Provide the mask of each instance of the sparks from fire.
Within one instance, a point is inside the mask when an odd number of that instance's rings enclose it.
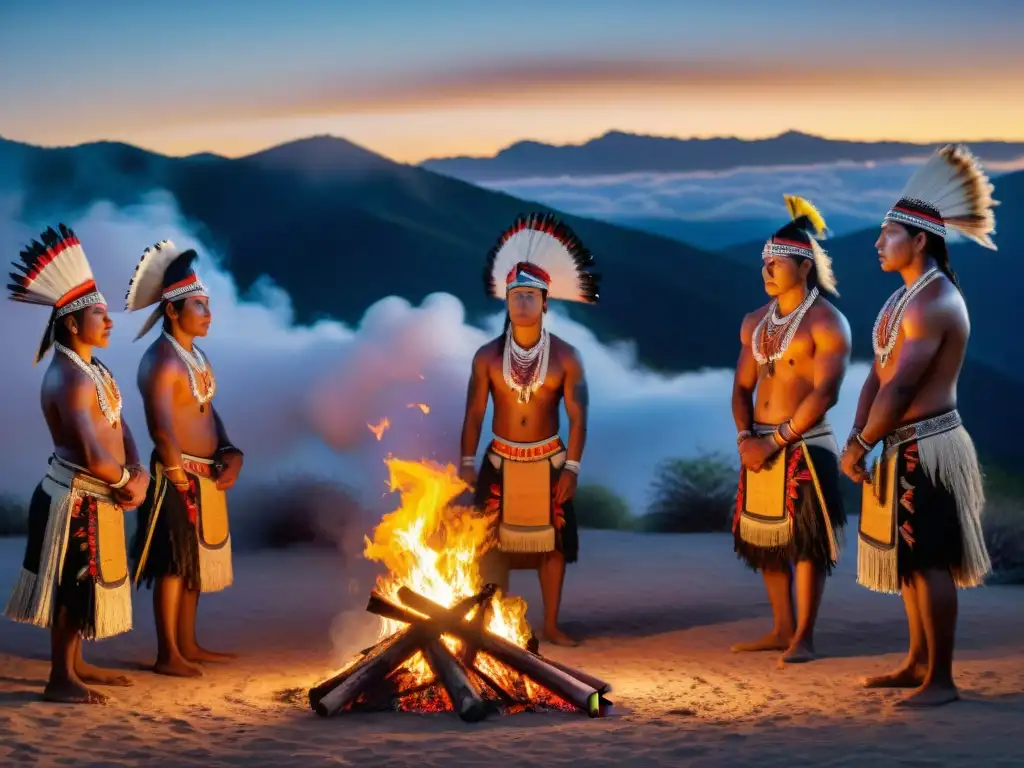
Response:
[[[369,429],[376,437],[378,441],[382,440],[383,434],[391,425],[390,420],[385,416],[379,423],[375,425],[367,424]]]
[[[430,408],[427,404],[421,403],[412,403],[407,406],[409,408],[416,408],[420,409],[423,414],[430,414]]]

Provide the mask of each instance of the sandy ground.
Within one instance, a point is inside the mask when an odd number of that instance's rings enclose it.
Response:
[[[468,726],[452,715],[375,714],[324,719],[280,695],[285,689],[308,686],[327,673],[336,654],[364,646],[373,634],[372,616],[361,612],[372,579],[364,567],[343,568],[336,555],[324,551],[244,554],[236,557],[236,585],[230,592],[209,597],[201,608],[202,640],[211,648],[239,650],[245,657],[227,666],[209,666],[202,682],[175,680],[136,670],[134,687],[117,691],[108,707],[53,705],[38,700],[48,671],[46,633],[8,622],[0,623],[0,765],[332,765],[639,765],[818,765],[1021,765],[1024,757],[1019,731],[1024,709],[1024,594],[1020,588],[992,587],[961,593],[957,677],[964,700],[939,710],[906,712],[891,707],[901,693],[860,690],[858,676],[892,668],[905,652],[906,634],[900,598],[871,594],[854,584],[852,543],[847,545],[846,561],[829,583],[819,623],[818,649],[828,657],[809,665],[778,670],[774,654],[732,655],[730,643],[762,634],[769,612],[759,579],[736,562],[726,535],[654,536],[584,531],[581,562],[570,570],[564,604],[565,628],[586,637],[583,647],[551,651],[552,656],[610,681],[621,714],[601,720],[563,714],[518,714]],[[136,632],[86,648],[91,661],[135,670],[152,660],[155,644],[148,591],[136,597]],[[23,539],[0,540],[0,590],[5,600],[22,555]],[[539,605],[534,576],[524,572],[514,583],[531,602],[531,615]]]

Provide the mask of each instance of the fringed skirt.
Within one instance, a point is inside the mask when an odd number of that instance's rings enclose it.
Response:
[[[948,570],[959,588],[979,586],[992,569],[981,526],[984,492],[982,475],[974,445],[957,412],[952,411],[901,427],[885,439],[883,457],[876,465],[872,485],[864,485],[858,546],[858,583],[874,591],[896,594],[915,572],[930,570]]]
[[[553,551],[561,553],[567,563],[574,563],[578,560],[579,536],[576,515],[572,499],[560,506],[554,504],[554,492],[564,465],[565,448],[560,439],[556,437],[530,444],[514,443],[496,438],[491,443],[480,467],[474,503],[477,508],[495,516],[497,528],[497,546],[492,552],[510,557],[535,555]]]
[[[827,574],[831,573],[838,560],[842,547],[846,518],[840,487],[838,447],[830,427],[824,423],[806,432],[802,440],[777,453],[771,464],[755,473],[741,467],[733,526],[734,552],[754,571],[777,571],[787,569],[795,562],[810,561]],[[768,434],[774,427],[758,424],[754,429],[759,434]]]
[[[146,498],[139,510],[139,521],[132,547],[136,584],[145,583],[148,588],[160,577],[175,576],[182,578],[186,589],[205,593],[223,590],[233,583],[232,553],[227,513],[226,494],[216,488],[212,460],[182,455],[182,467],[189,479],[189,489],[183,493],[167,480],[163,466],[154,452],[151,461],[151,480]]]
[[[124,511],[113,499],[108,485],[55,456],[50,459],[50,470],[33,494],[29,511],[29,534],[21,572],[6,609],[8,618],[48,629],[62,616],[67,626],[87,640],[103,639],[130,631],[132,627],[132,608],[125,538]]]

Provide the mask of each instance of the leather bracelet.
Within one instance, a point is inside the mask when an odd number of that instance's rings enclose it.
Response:
[[[116,483],[111,485],[110,487],[115,490],[121,489],[126,486],[131,479],[131,473],[127,468],[123,467],[122,470],[122,474],[120,480]]]

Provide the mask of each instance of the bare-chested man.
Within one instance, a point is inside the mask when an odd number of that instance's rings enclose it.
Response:
[[[865,680],[867,688],[918,688],[902,702],[914,706],[938,706],[959,698],[952,674],[957,608],[957,588],[981,585],[991,566],[979,523],[985,495],[976,450],[957,413],[957,385],[970,334],[969,314],[950,265],[945,236],[950,227],[984,246],[995,249],[990,237],[995,228],[991,185],[967,147],[950,145],[939,150],[911,179],[898,202],[885,217],[876,246],[882,271],[899,273],[904,283],[881,309],[873,334],[875,362],[860,394],[854,428],[842,456],[842,471],[864,485],[859,535],[858,582],[870,589],[890,593],[902,592],[911,642],[906,660],[895,672]],[[877,443],[882,443],[882,456],[873,473],[866,471],[865,458]]]
[[[558,620],[566,564],[577,561],[579,540],[573,501],[587,434],[588,390],[581,359],[573,347],[543,328],[549,299],[596,303],[598,276],[587,271],[594,259],[570,229],[548,214],[522,216],[502,234],[488,258],[484,279],[490,296],[507,300],[506,333],[478,349],[473,361],[461,442],[462,478],[476,489],[476,505],[497,516],[496,546],[482,557],[481,570],[485,582],[498,584],[507,594],[510,569],[538,569],[544,607],[543,639],[556,645],[576,645],[559,627]],[[474,465],[489,398],[494,402],[491,440],[477,476]],[[568,447],[559,438],[559,406],[563,401],[569,422]]]
[[[211,366],[193,339],[207,336],[211,318],[208,294],[191,266],[197,255],[193,249],[180,253],[170,241],[163,241],[145,251],[126,296],[128,311],[158,305],[136,338],[142,337],[160,320],[163,332],[144,354],[137,374],[154,451],[151,460],[152,481],[140,512],[140,522],[132,549],[136,567],[135,580],[154,587],[154,609],[158,639],[156,673],[193,678],[203,673],[197,663],[223,661],[235,655],[205,650],[196,639],[196,616],[200,593],[218,592],[232,585],[233,570],[225,491],[234,486],[242,466],[242,453],[229,441],[223,424],[211,404],[217,387]]]
[[[6,609],[7,617],[51,630],[51,673],[43,695],[49,701],[76,703],[104,703],[107,697],[88,685],[131,686],[129,677],[84,663],[81,640],[107,638],[132,629],[132,604],[125,542],[124,511],[136,508],[143,500],[149,476],[141,465],[130,429],[121,419],[122,398],[111,373],[92,353],[94,348],[107,348],[112,327],[104,297],[98,292],[89,263],[75,234],[62,224],[57,232],[51,228],[22,252],[9,288],[11,300],[53,307],[36,362],[41,361],[52,345],[56,353],[43,378],[41,404],[54,446],[47,473],[32,495],[29,512],[29,534],[21,573]]]
[[[839,487],[839,448],[825,414],[836,404],[851,350],[849,325],[844,317],[820,292],[836,293],[830,259],[816,241],[825,231],[825,221],[808,201],[787,195],[786,202],[793,220],[777,231],[764,247],[762,275],[771,303],[746,316],[741,327],[742,347],[735,376],[732,405],[742,466],[733,528],[735,551],[754,571],[761,570],[773,612],[773,629],[761,640],[733,645],[733,651],[782,651],[781,662],[805,662],[815,659],[814,626],[826,579],[838,559],[846,519]],[[795,565],[796,613],[792,602]]]

